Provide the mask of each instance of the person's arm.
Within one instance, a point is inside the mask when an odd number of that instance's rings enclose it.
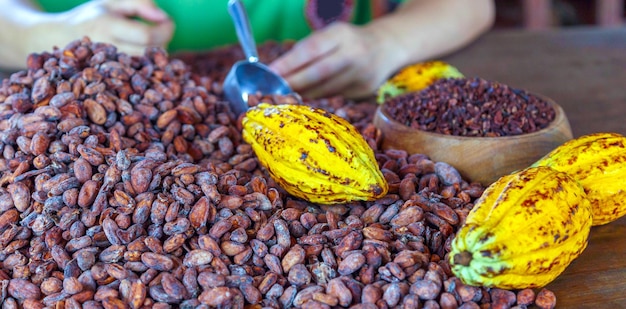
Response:
[[[147,46],[165,46],[171,38],[173,31],[173,25],[168,16],[161,10],[155,6],[152,0],[98,0],[90,1],[69,11],[60,13],[49,13],[43,12],[28,0],[0,0],[0,30],[0,69],[11,70],[24,68],[28,54],[35,52],[49,51],[55,46],[62,48],[71,41],[87,36],[93,41],[103,42],[115,44],[118,50],[132,54],[142,54]],[[132,17],[139,17],[145,21],[136,20]]]
[[[394,72],[406,65],[439,57],[466,45],[491,27],[495,17],[495,9],[493,0],[412,0],[404,3],[393,13],[374,20],[362,27],[344,23],[336,23],[314,33],[299,42],[288,52],[269,65],[273,70],[285,77],[293,88],[308,97],[316,97],[341,94],[347,97],[361,97],[372,95],[378,86]]]
[[[378,37],[384,38],[382,42],[406,52],[397,54],[399,63],[406,64],[439,57],[455,50],[473,41],[481,34],[491,28],[495,18],[495,5],[493,0],[412,0],[404,3],[393,13],[375,20],[365,26]]]

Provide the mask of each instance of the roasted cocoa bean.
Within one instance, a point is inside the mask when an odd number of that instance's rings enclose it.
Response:
[[[555,294],[551,291],[544,288],[539,291],[536,296],[535,303],[538,307],[543,309],[554,308],[556,305],[556,298]]]

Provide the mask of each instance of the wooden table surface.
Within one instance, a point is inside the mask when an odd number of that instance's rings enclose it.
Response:
[[[575,136],[596,132],[617,132],[626,135],[626,27],[614,29],[586,28],[564,28],[542,32],[530,32],[518,30],[496,30],[486,35],[467,48],[444,59],[457,67],[467,76],[476,76],[497,81],[551,97],[564,108]],[[557,295],[557,308],[626,308],[626,217],[605,225],[592,228],[589,244],[584,253],[568,267],[565,272],[547,287]]]

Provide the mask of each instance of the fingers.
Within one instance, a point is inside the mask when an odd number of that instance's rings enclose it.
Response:
[[[311,98],[318,98],[331,96],[339,93],[343,93],[348,86],[353,82],[353,76],[351,71],[350,73],[348,69],[344,71],[339,73],[304,90],[300,92],[304,97]]]
[[[341,75],[324,82],[301,93],[303,97],[314,99],[328,97],[341,94],[344,98],[351,99],[358,99],[370,97],[376,94],[377,87],[374,83],[369,81],[355,80],[347,74],[341,74]]]
[[[280,75],[285,76],[289,75],[297,71],[311,63],[317,61],[319,58],[324,57],[331,53],[340,46],[339,42],[334,38],[329,36],[327,31],[321,31],[310,36],[295,44],[290,50],[270,64],[269,65],[270,69]]]
[[[142,56],[145,54],[146,46],[142,46],[129,43],[119,42],[110,42],[116,46],[118,52],[124,53],[131,56]]]
[[[153,0],[104,0],[103,5],[110,13],[111,22],[108,27],[112,37],[119,49],[130,54],[143,54],[146,47],[155,46],[164,47],[168,44],[172,37],[174,29],[174,25],[165,12],[156,6]],[[138,17],[144,20],[136,20],[128,17]]]
[[[133,43],[137,45],[147,45],[151,46],[156,45],[165,45],[171,37],[173,32],[173,23],[163,23],[155,25],[151,25],[138,21],[121,18],[114,18],[114,19],[109,26],[110,32],[115,39],[121,42]]]
[[[329,78],[300,92],[305,97],[314,99],[317,98],[327,97],[340,94],[347,98],[362,98],[374,95],[379,83],[374,75],[362,71],[357,68],[346,68]]]
[[[346,69],[349,65],[348,61],[338,53],[334,53],[318,59],[317,61],[308,63],[307,65],[292,73],[293,74],[284,75],[284,77],[292,88],[296,90],[307,90],[312,87],[335,76]],[[341,87],[346,85],[337,85]]]
[[[139,21],[129,19],[119,16],[109,16],[101,20],[102,24],[98,27],[100,31],[94,31],[92,34],[96,40],[103,39],[101,40],[109,41],[117,46],[120,51],[133,55],[143,55],[145,48],[154,46],[165,47],[169,42],[173,33],[173,23],[168,22],[152,25]],[[100,35],[95,35],[97,33]]]
[[[352,99],[359,99],[364,98],[371,97],[376,94],[377,86],[372,84],[354,83],[342,90],[342,94],[345,98]]]
[[[127,16],[139,17],[147,21],[156,23],[160,23],[169,21],[169,17],[164,11],[157,7],[153,0],[134,0],[130,1],[126,0],[105,0],[104,5],[107,9],[114,13]]]

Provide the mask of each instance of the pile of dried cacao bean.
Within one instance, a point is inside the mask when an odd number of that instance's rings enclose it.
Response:
[[[506,291],[465,285],[452,275],[445,258],[453,235],[485,188],[465,182],[451,165],[395,150],[380,151],[380,135],[370,122],[374,106],[335,98],[307,102],[333,111],[356,124],[373,148],[391,189],[387,196],[377,201],[333,206],[316,205],[290,197],[265,174],[248,144],[243,143],[237,121],[222,98],[220,79],[191,72],[184,61],[170,58],[162,49],[147,50],[144,57],[130,57],[117,51],[113,45],[92,42],[85,37],[63,48],[28,56],[28,68],[2,81],[0,89],[0,262],[0,302],[4,308],[237,308],[340,307],[363,308],[495,308],[537,306],[547,309],[555,305],[554,294],[547,290]],[[228,67],[227,61],[220,62],[219,77]]]

